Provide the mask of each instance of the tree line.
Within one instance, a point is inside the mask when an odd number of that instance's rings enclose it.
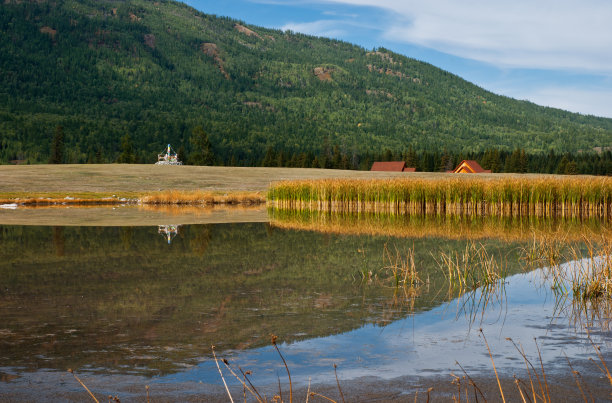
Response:
[[[240,152],[223,152],[215,151],[207,133],[202,126],[196,126],[191,132],[189,139],[189,152],[183,144],[177,150],[179,160],[188,165],[205,165],[312,168],[355,170],[369,170],[375,161],[405,161],[407,167],[413,167],[422,172],[443,172],[452,171],[462,160],[476,160],[484,169],[488,169],[495,173],[539,173],[573,175],[579,174],[594,175],[612,175],[612,150],[607,149],[600,152],[556,153],[553,149],[546,154],[527,153],[523,148],[518,148],[511,152],[493,148],[480,152],[455,152],[447,150],[433,150],[417,151],[411,146],[401,152],[388,149],[381,153],[360,153],[356,150],[348,152],[338,145],[333,146],[326,145],[320,153],[308,152],[290,152],[269,146],[264,154],[254,158],[245,158],[245,154]],[[153,163],[156,159],[156,155],[152,155],[144,161],[139,158],[129,135],[127,134],[121,138],[120,154],[112,161],[99,156],[90,160],[86,163]],[[64,135],[62,126],[57,126],[51,145],[49,163],[64,163]]]

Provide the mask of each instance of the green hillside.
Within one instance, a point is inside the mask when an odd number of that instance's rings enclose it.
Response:
[[[151,162],[168,142],[189,154],[192,147],[189,139],[193,129],[200,124],[208,134],[216,156],[242,164],[254,164],[262,160],[268,149],[286,152],[319,154],[337,146],[348,156],[368,152],[416,150],[447,150],[457,153],[494,148],[511,151],[521,146],[529,153],[572,152],[612,146],[612,119],[584,116],[495,95],[433,66],[383,49],[371,51],[340,41],[251,26],[234,20],[207,15],[175,1],[131,1],[89,0],[25,1],[7,0],[0,7],[0,164],[15,160],[48,162],[57,125],[64,128],[64,162],[115,162],[121,151],[121,140],[127,134],[140,162]]]

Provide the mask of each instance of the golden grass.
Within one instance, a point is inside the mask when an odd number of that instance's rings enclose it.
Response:
[[[265,203],[265,195],[260,192],[236,192],[224,193],[196,190],[189,191],[175,190],[168,190],[142,196],[139,201],[144,204],[177,205],[187,204],[188,205],[209,205],[224,204],[235,205],[239,204],[244,205],[255,205]]]
[[[268,200],[271,205],[279,208],[333,211],[419,213],[512,215],[563,216],[601,216],[608,217],[612,215],[612,178],[600,177],[510,177],[506,176],[485,179],[448,176],[435,179],[407,179],[403,178],[366,180],[338,179],[289,181],[274,183],[268,192]]]
[[[40,197],[8,198],[0,199],[0,204],[16,204],[26,206],[38,206],[61,205],[79,205],[83,206],[88,205],[104,205],[125,203],[128,199],[116,197],[85,197],[63,196],[65,197],[46,197],[42,196]]]
[[[168,190],[166,191],[152,192],[140,194],[131,194],[130,198],[118,196],[96,195],[77,196],[73,195],[59,196],[46,195],[46,196],[1,198],[0,204],[17,204],[21,206],[79,205],[107,205],[129,203],[134,203],[160,205],[217,205],[221,204],[230,205],[257,205],[265,203],[265,195],[261,192],[252,192],[240,191],[220,193],[211,191],[191,190]]]

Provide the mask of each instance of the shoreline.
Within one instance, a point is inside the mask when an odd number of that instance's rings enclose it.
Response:
[[[309,386],[306,379],[293,387],[294,402],[305,402],[308,390],[340,402],[344,400],[352,402],[450,402],[460,391],[462,400],[468,395],[468,401],[501,401],[500,389],[492,367],[471,373],[468,369],[468,379],[460,368],[447,374],[437,374],[417,376],[402,376],[390,379],[372,377],[343,380],[342,370],[339,366],[338,375],[342,397],[334,378],[322,383],[315,383]],[[108,395],[117,396],[124,402],[147,401],[147,396],[154,402],[228,402],[228,396],[220,377],[218,383],[212,384],[195,381],[161,382],[141,376],[114,374],[97,375],[86,372],[75,373],[97,397],[102,399]],[[535,394],[548,393],[551,401],[560,402],[584,401],[582,393],[595,402],[608,401],[612,397],[610,380],[588,359],[572,362],[572,368],[559,356],[557,365],[545,369],[546,383],[539,369],[541,387],[532,373]],[[58,401],[84,401],[89,399],[87,392],[68,371],[45,370],[20,376],[2,373],[0,403],[19,401],[53,402]],[[529,396],[531,402],[533,392],[524,366],[520,371],[502,370],[499,380],[506,401],[522,401],[521,392]],[[278,393],[278,385],[254,385],[269,398]],[[229,388],[235,401],[243,399],[243,387],[234,383]],[[285,373],[280,373],[280,380],[284,399],[289,395],[289,384]],[[581,391],[576,382],[572,369],[579,373]],[[316,396],[311,396],[310,401],[326,401]],[[517,378],[522,388],[520,392],[517,386]],[[247,393],[248,401],[254,401],[251,396]]]

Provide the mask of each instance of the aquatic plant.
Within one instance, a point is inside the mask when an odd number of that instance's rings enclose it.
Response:
[[[388,265],[383,268],[383,269],[392,274],[393,284],[396,287],[417,286],[425,282],[420,277],[417,271],[414,258],[414,250],[410,247],[403,256],[395,245],[394,253],[392,253],[388,247],[385,243],[383,255],[388,262]]]
[[[552,283],[552,289],[559,293],[564,294],[571,293],[573,298],[586,301],[612,297],[612,239],[607,232],[599,235],[599,237],[583,235],[581,242],[568,243],[558,238],[547,237],[535,238],[529,248],[523,249],[523,260],[527,262],[527,267],[532,268],[540,266],[545,267],[545,273]],[[565,261],[570,262],[565,265],[560,264]]]
[[[305,209],[335,211],[386,211],[396,213],[413,212],[447,214],[470,214],[564,216],[599,216],[608,217],[612,215],[612,179],[595,177],[568,178],[552,176],[505,177],[483,179],[452,176],[440,179],[406,179],[402,178],[365,180],[349,179],[336,179],[285,181],[272,184],[267,195],[269,204],[278,208]]]
[[[433,254],[434,259],[440,268],[444,273],[447,280],[452,287],[460,289],[466,289],[470,290],[493,285],[507,275],[507,269],[503,260],[497,258],[488,252],[483,244],[477,244],[473,242],[468,242],[463,252],[447,253],[441,251],[439,259]]]

